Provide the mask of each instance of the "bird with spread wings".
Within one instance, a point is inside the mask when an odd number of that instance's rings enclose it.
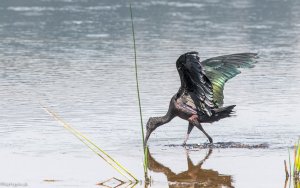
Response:
[[[152,132],[158,127],[167,123],[177,116],[189,122],[187,134],[183,144],[185,145],[193,128],[196,127],[204,133],[208,139],[210,143],[213,143],[213,139],[209,136],[203,128],[201,123],[212,123],[221,119],[228,117],[232,114],[235,105],[232,105],[224,107],[223,102],[224,97],[223,92],[225,83],[230,79],[241,73],[239,69],[242,68],[252,68],[257,61],[256,60],[258,57],[256,53],[242,53],[220,56],[211,58],[201,61],[198,52],[189,52],[180,56],[176,62],[176,67],[178,71],[181,83],[181,86],[176,94],[171,99],[168,111],[164,116],[158,117],[150,117],[146,125],[147,133],[146,131],[145,144],[146,144]]]

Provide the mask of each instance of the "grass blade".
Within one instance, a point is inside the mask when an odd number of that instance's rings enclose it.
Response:
[[[42,105],[43,109],[49,114],[57,121],[61,124],[68,130],[76,137],[88,147],[95,153],[105,161],[122,175],[126,178],[131,181],[129,177],[128,179],[128,176],[134,179],[136,183],[137,182],[138,182],[137,178],[124,167],[118,162],[110,156],[103,150],[91,141],[81,133],[77,130],[72,127],[68,124],[60,117],[54,112],[45,106]],[[102,155],[104,155],[109,159],[107,159]]]
[[[295,171],[295,175],[298,176],[295,178],[299,179],[299,176],[298,178],[300,171],[300,140],[298,140],[298,142],[295,147],[295,157],[294,161],[295,165],[294,166],[295,170],[293,171]]]
[[[131,3],[130,4],[130,8],[131,24],[132,28],[133,44],[134,53],[135,71],[136,85],[138,100],[140,116],[141,129],[142,137],[142,142],[144,157],[144,161],[143,165],[144,167],[145,179],[148,179],[147,174],[147,170],[148,162],[146,153],[147,151],[145,147],[144,134],[143,122],[142,115],[141,104],[139,88],[138,74],[137,61],[136,45],[135,38],[134,26],[133,19],[133,15]]]
[[[288,148],[289,162],[290,178],[293,176],[292,172],[293,174],[292,169],[291,160],[290,153],[290,149]]]
[[[141,104],[139,88],[138,74],[137,61],[136,47],[135,36],[134,28],[133,17],[131,4],[130,3],[130,8],[131,20],[132,28],[133,44],[134,53],[135,67],[135,71],[136,85],[138,100],[139,107],[140,119],[142,135],[143,150],[144,148],[145,150],[144,145],[144,135],[143,122],[142,115]]]

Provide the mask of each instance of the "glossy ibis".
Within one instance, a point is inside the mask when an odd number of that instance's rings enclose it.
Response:
[[[233,111],[234,105],[223,107],[223,100],[224,98],[223,93],[225,82],[240,73],[239,68],[253,68],[257,58],[257,53],[240,53],[215,57],[202,61],[201,62],[197,52],[189,52],[180,56],[176,62],[176,67],[180,76],[181,86],[176,94],[171,99],[168,111],[163,117],[150,117],[146,126],[147,133],[146,131],[145,144],[146,144],[152,132],[158,127],[167,123],[177,116],[189,122],[186,138],[183,143],[185,145],[193,128],[196,127],[204,133],[208,139],[210,143],[213,143],[213,139],[209,136],[203,128],[201,123],[211,123],[230,116]]]

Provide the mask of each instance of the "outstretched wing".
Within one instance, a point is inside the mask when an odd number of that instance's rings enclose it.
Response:
[[[190,52],[185,54],[184,54],[178,59],[176,63],[177,69],[179,73],[181,81],[181,87],[178,93],[180,95],[184,94],[185,95],[189,95],[192,99],[196,106],[198,110],[210,116],[212,113],[210,109],[214,107],[213,100],[213,90],[212,85],[210,81],[206,76],[202,67],[199,60],[198,53],[196,52]]]
[[[258,57],[256,53],[238,53],[240,54],[235,54],[220,56],[208,59],[201,62],[201,63],[204,67],[205,71],[205,75],[208,77],[212,84],[213,90],[213,100],[215,105],[219,106],[219,107],[223,105],[223,98],[224,100],[223,92],[226,81],[234,77],[238,74],[242,72],[237,68],[250,68],[254,67],[254,62],[255,64]]]

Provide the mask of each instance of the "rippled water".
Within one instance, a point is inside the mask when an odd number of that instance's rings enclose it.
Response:
[[[87,157],[90,153],[70,134],[41,109],[39,101],[47,104],[72,125],[88,135],[97,144],[114,155],[131,157],[137,161],[141,158],[141,141],[138,106],[135,84],[131,27],[128,1],[66,0],[56,1],[44,0],[2,0],[0,7],[0,96],[0,154],[18,154],[38,157],[65,154],[75,157]],[[278,148],[285,148],[293,144],[299,135],[300,57],[300,2],[295,0],[282,1],[278,0],[207,1],[152,1],[134,1],[133,6],[138,58],[141,98],[144,121],[149,117],[163,115],[167,110],[169,101],[180,85],[178,74],[175,68],[175,61],[182,53],[195,50],[199,52],[202,59],[220,55],[242,52],[259,52],[260,56],[259,62],[254,69],[244,70],[242,74],[227,83],[225,89],[225,104],[236,104],[236,117],[224,120],[204,127],[216,142],[241,142],[247,144],[257,144],[266,143],[277,152]],[[171,123],[158,129],[151,137],[150,144],[155,151],[168,150],[166,145],[182,143],[187,127],[187,122],[175,118]],[[207,141],[201,132],[193,130],[189,143],[202,143]]]

